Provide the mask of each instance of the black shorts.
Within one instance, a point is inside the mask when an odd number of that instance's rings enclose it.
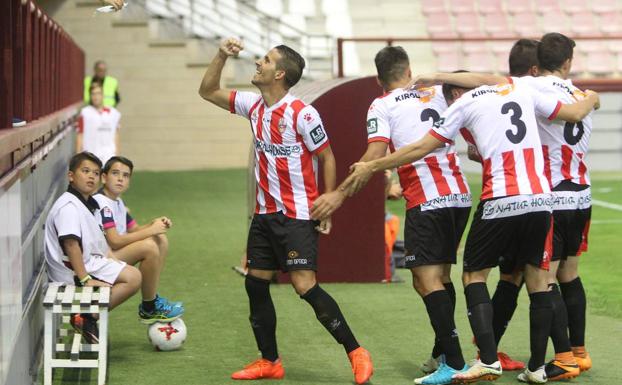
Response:
[[[279,212],[268,214],[254,214],[249,231],[247,245],[247,265],[249,269],[270,270],[279,270],[286,272],[293,270],[317,270],[318,232],[314,229],[318,222],[310,220],[302,220],[290,218]]]
[[[492,206],[486,204],[494,203],[495,199],[491,199],[479,203],[473,219],[467,239],[464,254],[463,271],[469,272],[482,270],[499,265],[502,273],[509,274],[516,270],[521,270],[526,263],[544,269],[548,269],[552,252],[552,216],[550,211],[531,211],[512,216],[493,217],[489,219],[483,219],[484,212]]]
[[[406,211],[406,220],[404,233],[406,254],[405,263],[405,268],[412,268],[425,265],[448,264],[455,264],[457,250],[469,217],[470,207],[448,207],[421,211],[421,206],[417,206]]]
[[[561,209],[554,208],[553,214],[554,222],[553,253],[552,261],[565,260],[569,256],[577,256],[587,250],[588,238],[591,216],[591,194],[588,185],[580,185],[572,183],[568,181],[564,181],[552,190],[560,197],[560,191],[565,193],[561,195],[566,201],[571,200],[575,207],[571,205],[564,205],[565,202],[560,202]]]

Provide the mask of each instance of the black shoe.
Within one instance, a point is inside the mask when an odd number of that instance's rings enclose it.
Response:
[[[70,320],[71,325],[77,333],[81,334],[86,342],[90,344],[95,344],[99,343],[99,332],[97,324],[97,320],[89,314],[72,314]]]

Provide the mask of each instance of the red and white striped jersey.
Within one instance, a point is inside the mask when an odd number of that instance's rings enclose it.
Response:
[[[544,162],[536,120],[536,115],[554,119],[562,105],[557,99],[546,97],[519,80],[511,83],[480,87],[465,93],[453,104],[449,107],[430,133],[438,139],[449,143],[461,132],[466,141],[476,146],[482,159],[483,175],[481,200],[516,195],[550,193],[550,188],[544,173]]]
[[[587,167],[585,163],[585,157],[587,153],[589,140],[592,130],[592,115],[591,113],[580,122],[571,123],[556,119],[552,121],[541,117],[537,119],[544,154],[546,175],[552,187],[556,186],[564,180],[569,180],[576,184],[589,185],[590,183]],[[524,81],[541,93],[551,98],[559,100],[563,103],[570,104],[584,98],[585,94],[572,84],[571,80],[550,75],[539,77],[523,77]]]
[[[415,142],[425,136],[447,108],[447,104],[445,100],[440,86],[416,90],[406,90],[399,88],[375,99],[368,110],[367,119],[368,142],[382,141],[391,144],[392,149],[397,149]],[[453,143],[437,149],[421,160],[402,166],[398,170],[404,197],[407,201],[407,208],[411,208],[433,200],[439,197],[454,194],[469,194],[468,184],[460,168],[460,162]],[[470,207],[470,196],[468,200],[454,201],[458,205]]]
[[[309,212],[315,199],[319,196],[317,182],[317,158],[313,155],[320,152],[330,145],[318,111],[289,94],[270,107],[265,104],[261,95],[251,92],[232,91],[230,95],[230,112],[249,118],[254,137],[255,153],[255,175],[257,183],[256,205],[255,214],[263,214],[281,212],[288,217],[305,220],[310,219]]]

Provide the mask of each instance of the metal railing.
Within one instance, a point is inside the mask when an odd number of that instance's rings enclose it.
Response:
[[[174,22],[181,27],[187,36],[216,41],[225,37],[234,36],[241,38],[245,44],[245,50],[240,55],[244,57],[255,58],[263,56],[268,48],[284,42],[299,52],[308,59],[308,69],[314,71],[313,62],[317,60],[331,61],[331,74],[334,48],[334,38],[327,34],[320,34],[308,33],[299,26],[281,20],[282,15],[265,13],[254,6],[251,1],[240,1],[232,3],[224,0],[141,0],[137,2],[144,7],[150,15]]]
[[[358,37],[354,38],[337,38],[337,77],[344,77],[344,62],[345,60],[343,47],[345,43],[349,42],[360,43],[374,43],[383,42],[388,45],[392,45],[396,42],[419,43],[446,43],[495,42],[512,42],[517,40],[517,37],[498,37],[464,38],[459,39],[451,37],[447,38],[413,37]],[[622,40],[622,35],[597,35],[595,36],[586,36],[576,37],[574,41],[605,41]],[[538,41],[541,37],[527,37]],[[621,90],[620,88],[615,90]]]
[[[31,0],[1,0],[0,5],[0,46],[3,55],[0,64],[0,128],[11,127],[13,118],[17,117],[29,122],[59,110],[82,99],[82,81],[84,74],[84,53],[64,30]]]

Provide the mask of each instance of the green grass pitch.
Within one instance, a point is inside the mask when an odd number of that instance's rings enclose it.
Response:
[[[245,170],[211,171],[135,173],[126,201],[140,224],[160,214],[172,218],[174,225],[169,234],[171,250],[161,282],[160,293],[171,299],[184,301],[187,313],[183,318],[188,328],[188,337],[183,349],[173,352],[155,352],[148,342],[146,326],[139,324],[137,317],[138,295],[114,311],[111,316],[109,385],[173,384],[204,385],[232,384],[230,373],[258,357],[257,351],[248,320],[248,305],[242,279],[230,269],[238,263],[246,243]],[[414,376],[420,376],[419,365],[429,354],[434,337],[423,303],[411,287],[409,271],[401,270],[400,274],[407,282],[398,284],[324,284],[324,288],[336,298],[360,343],[371,351],[376,371],[371,383],[380,385],[411,384]],[[622,212],[595,205],[588,252],[582,258],[581,275],[588,295],[587,346],[595,363],[593,369],[571,382],[579,384],[616,384],[621,382],[622,370],[616,361],[622,332],[622,262],[619,255],[622,248]],[[286,285],[273,285],[271,289],[278,315],[277,337],[286,372],[285,379],[275,383],[290,384],[353,384],[353,377],[345,353],[315,319],[312,309]],[[528,358],[528,298],[523,290],[515,317],[501,343],[500,349],[523,361]],[[593,198],[622,205],[622,179],[619,174],[593,176]],[[453,274],[458,294],[456,318],[466,361],[475,356],[458,269]],[[56,370],[55,384],[95,383],[96,371]],[[496,384],[516,384],[516,372],[506,372]],[[403,202],[390,202],[389,210],[403,217]],[[473,191],[479,193],[478,176],[470,176]],[[494,272],[488,284],[492,294],[498,275]],[[549,345],[548,358],[554,353]]]

